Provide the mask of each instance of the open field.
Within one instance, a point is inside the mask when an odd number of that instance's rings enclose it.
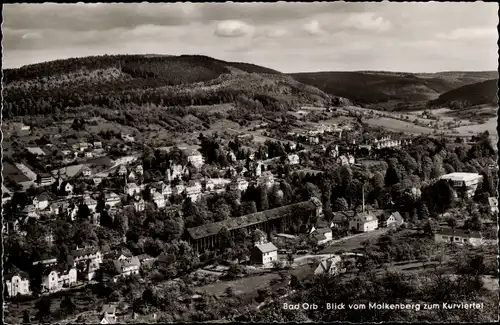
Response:
[[[331,254],[336,253],[340,251],[352,251],[358,249],[362,247],[362,242],[367,240],[371,240],[379,237],[386,233],[390,228],[383,228],[372,231],[364,233],[360,235],[350,238],[342,240],[342,239],[335,243],[330,245],[317,254]]]

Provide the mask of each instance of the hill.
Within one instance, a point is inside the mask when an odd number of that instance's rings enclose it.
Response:
[[[3,116],[8,119],[16,116],[53,115],[55,119],[70,114],[90,114],[112,119],[124,120],[135,116],[136,121],[149,113],[160,114],[160,119],[169,120],[169,114],[191,114],[182,109],[194,105],[215,105],[234,102],[237,110],[236,114],[264,114],[278,113],[303,104],[312,104],[325,105],[330,102],[330,96],[312,86],[303,84],[289,76],[274,70],[251,64],[235,62],[227,62],[204,56],[194,55],[168,56],[158,55],[106,55],[54,61],[25,66],[18,69],[4,69],[4,107]],[[176,110],[166,110],[167,106]]]
[[[429,102],[429,107],[445,107],[453,109],[462,109],[480,105],[487,105],[498,106],[498,100],[497,96],[498,90],[498,79],[489,80],[460,87],[444,93],[442,94],[436,99]]]
[[[290,75],[298,81],[314,86],[329,94],[344,97],[369,108],[394,111],[420,109],[430,100],[437,99],[441,94],[461,86],[499,77],[496,71],[488,72],[456,72],[424,73],[420,74],[376,71],[358,71],[356,72],[325,72],[295,73]]]

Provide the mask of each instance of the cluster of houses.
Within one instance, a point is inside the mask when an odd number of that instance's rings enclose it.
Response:
[[[20,295],[32,295],[34,290],[31,285],[36,274],[41,274],[41,281],[40,286],[37,291],[43,294],[47,294],[54,293],[69,288],[84,284],[96,279],[96,275],[104,261],[110,260],[112,265],[112,269],[106,270],[103,275],[105,279],[115,282],[122,278],[138,274],[140,269],[141,265],[148,264],[154,259],[148,255],[144,254],[137,256],[130,256],[122,254],[117,257],[112,254],[103,254],[100,249],[93,247],[79,248],[77,247],[66,261],[62,262],[55,258],[49,257],[33,262],[33,267],[30,273],[15,269],[5,275],[5,284],[7,296],[12,297]]]

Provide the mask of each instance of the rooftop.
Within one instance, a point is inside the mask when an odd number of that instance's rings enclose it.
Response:
[[[312,211],[315,209],[315,205],[310,200],[298,203],[289,205],[273,209],[263,211],[235,218],[227,219],[219,222],[211,223],[200,226],[186,229],[190,235],[195,240],[218,234],[224,227],[230,230],[242,228],[255,224],[259,224],[266,221],[281,218],[288,214],[299,215],[303,211]]]
[[[269,253],[267,252],[277,251],[277,248],[273,243],[269,242],[264,244],[254,246],[261,251],[263,253]]]
[[[475,173],[455,172],[453,173],[452,173],[441,176],[441,179],[447,179],[457,181],[470,181],[478,179],[480,176],[479,174]]]

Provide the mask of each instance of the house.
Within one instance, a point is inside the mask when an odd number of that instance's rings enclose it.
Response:
[[[318,245],[322,245],[332,240],[332,230],[328,227],[323,228],[314,229],[310,235],[312,238],[317,244]]]
[[[482,176],[476,173],[453,172],[455,173],[447,174],[440,177],[441,180],[445,180],[449,182],[449,183],[458,195],[464,196],[469,198],[473,196],[479,184],[482,179]]]
[[[84,204],[88,207],[90,212],[93,213],[95,212],[97,205],[97,201],[91,198],[90,195],[85,195],[83,200],[83,204]]]
[[[30,153],[36,156],[46,156],[46,153],[39,147],[27,147],[26,150]]]
[[[300,159],[298,155],[296,154],[292,154],[287,156],[287,160],[290,165],[295,165],[300,163]]]
[[[142,165],[138,165],[135,170],[138,175],[143,175],[143,167]]]
[[[103,179],[104,178],[99,176],[96,176],[92,177],[92,180],[96,186],[100,184],[101,184],[101,183]]]
[[[69,218],[71,221],[75,221],[78,213],[78,206],[77,206],[74,204],[69,204],[66,210],[66,213]]]
[[[77,272],[76,268],[72,267],[66,268],[57,266],[46,268],[46,270],[42,274],[42,292],[47,292],[51,293],[59,291],[65,287],[70,287],[77,283]]]
[[[177,196],[178,195],[182,195],[185,189],[185,186],[181,184],[177,184],[179,185],[174,186],[172,190],[172,194]]]
[[[115,206],[121,202],[121,201],[120,197],[115,193],[111,192],[105,194],[105,205],[110,205],[108,206],[113,207]]]
[[[91,170],[88,166],[84,166],[82,170],[82,175],[85,177],[90,177],[92,175],[92,171]]]
[[[278,250],[274,244],[270,242],[262,244],[255,245],[251,252],[251,259],[253,263],[258,264],[265,266],[269,266],[272,262],[278,260],[278,256],[277,254]]]
[[[114,276],[113,280],[116,282],[120,277],[124,277],[140,273],[139,272],[140,262],[137,256],[131,257],[127,257],[122,255],[118,259],[113,262],[115,269],[115,270],[118,274]]]
[[[198,251],[202,251],[207,248],[219,247],[221,241],[220,232],[223,228],[227,228],[233,235],[240,229],[248,233],[256,229],[260,229],[266,233],[274,229],[278,232],[283,232],[290,227],[297,218],[305,219],[314,218],[319,218],[318,211],[321,212],[321,208],[319,208],[310,200],[309,200],[272,209],[262,211],[213,223],[208,223],[201,226],[186,229],[189,240],[194,250]]]
[[[125,193],[129,196],[133,196],[141,193],[141,188],[135,183],[127,183],[124,187],[124,193]]]
[[[489,197],[488,199],[490,208],[490,212],[493,214],[498,213],[499,209],[498,208],[498,199],[495,197]]]
[[[381,214],[379,221],[381,221],[380,224],[383,227],[398,227],[404,224],[404,220],[400,214],[399,212],[394,212],[390,213],[385,213]]]
[[[332,220],[331,226],[332,228],[336,228],[343,229],[343,228],[347,229],[349,226],[349,220],[354,217],[355,213],[356,212],[350,211],[347,211],[343,212],[334,212],[334,216]]]
[[[96,149],[102,149],[103,147],[102,142],[96,142],[98,141],[94,142],[93,143],[93,148]]]
[[[85,158],[93,158],[93,152],[89,151],[88,151],[84,153]]]
[[[5,285],[7,289],[7,293],[8,297],[15,297],[19,295],[31,295],[29,276],[27,273],[20,271],[16,272],[5,275]]]
[[[126,134],[122,133],[121,136],[122,139],[126,142],[135,142],[135,138],[131,135],[130,134]]]
[[[144,265],[153,263],[156,260],[153,257],[147,254],[142,254],[137,256],[141,265]]]
[[[189,182],[191,183],[187,185],[185,189],[187,197],[189,197],[193,202],[197,201],[197,200],[201,194],[202,187],[200,182]]]
[[[483,239],[481,233],[477,231],[469,231],[460,229],[442,228],[434,234],[434,239],[436,243],[450,243],[461,244],[461,245],[465,244],[469,244],[475,247],[483,245]]]
[[[332,275],[337,274],[341,272],[342,260],[340,256],[336,255],[334,257],[328,258],[320,262],[316,269],[314,271],[314,275],[325,274]]]
[[[103,307],[101,315],[101,319],[100,324],[112,324],[116,323],[117,319],[116,312],[116,305],[112,304],[104,304]]]
[[[249,185],[249,182],[246,180],[242,178],[238,178],[238,179],[234,181],[233,185],[234,189],[236,189],[240,191],[246,191]]]
[[[140,198],[140,199],[135,201],[134,204],[134,210],[137,212],[141,212],[145,210],[145,203],[144,199]]]
[[[166,202],[165,198],[161,193],[155,192],[152,195],[152,199],[158,209],[163,208],[166,206]]]
[[[49,195],[46,193],[42,193],[33,199],[32,203],[38,210],[42,210],[46,209],[49,205]]]
[[[169,183],[178,178],[180,178],[179,179],[189,174],[189,170],[181,165],[177,164],[172,166],[166,170],[166,177]]]
[[[38,186],[39,186],[43,187],[53,185],[51,184],[55,183],[55,178],[50,175],[51,174],[46,173],[42,173],[37,176],[37,180]]]
[[[91,146],[91,144],[86,142],[82,142],[78,144],[79,148],[80,151],[82,152],[90,148]]]
[[[74,265],[78,269],[78,273],[82,275],[85,279],[90,280],[94,278],[96,272],[100,267],[100,265],[103,261],[103,257],[101,252],[99,249],[92,247],[83,248],[83,249],[77,247],[77,249],[71,252],[71,256],[73,257]]]
[[[367,232],[372,231],[378,228],[378,219],[370,212],[361,212],[354,216],[349,222],[349,229],[362,232]]]
[[[16,128],[15,128],[17,136],[25,136],[30,135],[31,129],[31,127],[27,125],[22,124],[24,123],[18,123],[20,124],[16,124]]]
[[[164,196],[168,197],[172,195],[172,190],[171,186],[166,184],[162,181],[158,181],[160,182],[156,182],[150,185],[150,194],[158,193]]]
[[[127,170],[126,166],[122,165],[118,168],[118,175],[121,176],[125,176],[127,174]]]
[[[8,189],[2,184],[2,204],[3,204],[11,200],[12,198],[12,192]]]
[[[73,193],[74,188],[72,184],[67,181],[62,181],[58,188],[59,191],[64,193],[66,195],[72,195]]]
[[[131,171],[128,176],[128,179],[133,181],[136,180],[136,174],[132,171]]]
[[[188,162],[192,164],[194,167],[198,169],[202,167],[204,163],[204,160],[202,154],[197,150],[190,150],[187,154],[188,157],[187,158]]]

